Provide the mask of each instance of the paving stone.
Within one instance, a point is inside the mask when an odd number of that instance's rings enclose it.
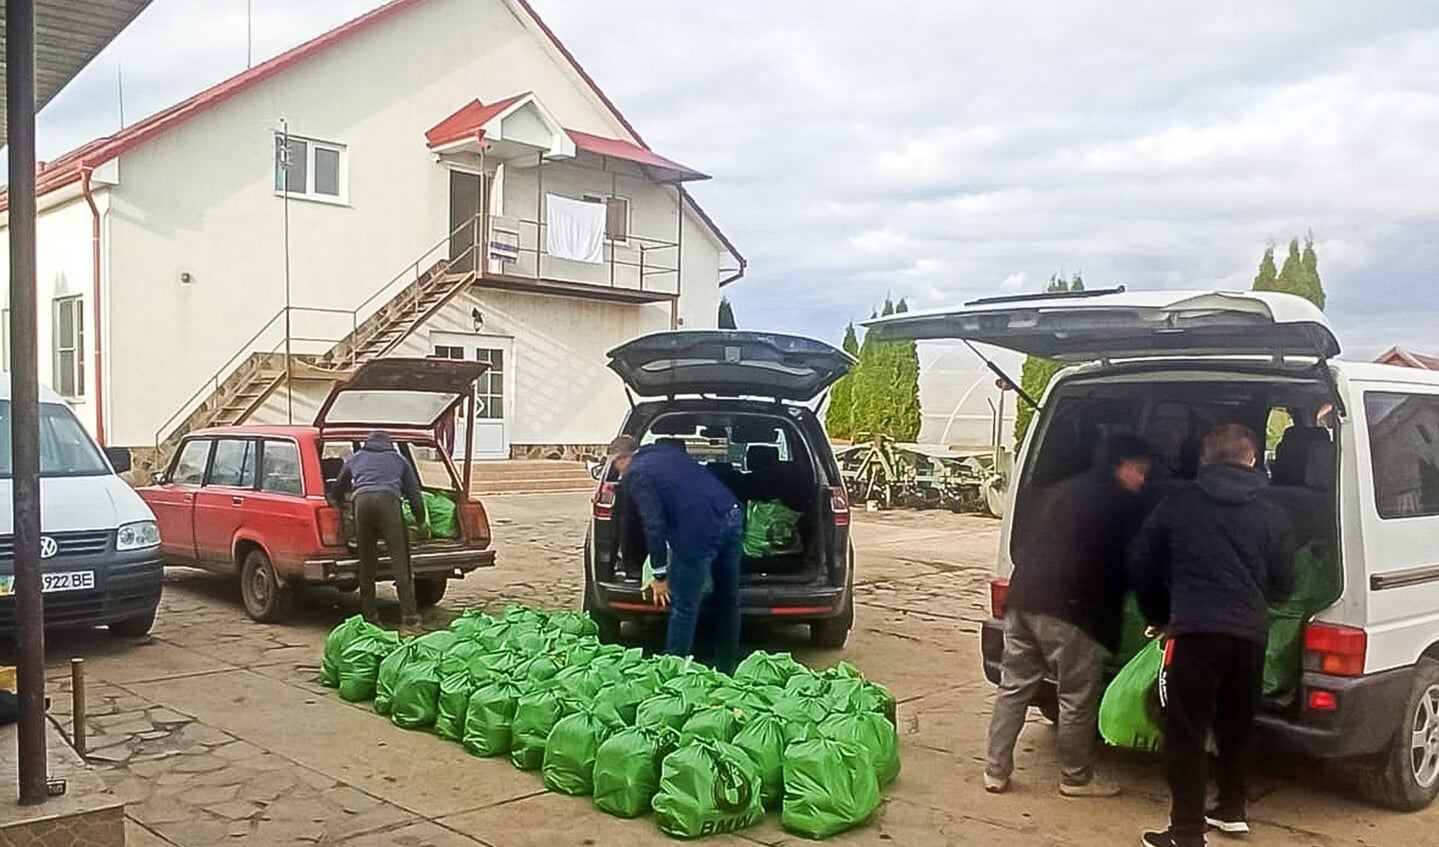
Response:
[[[202,785],[185,790],[177,796],[180,801],[193,806],[209,806],[234,800],[240,789],[241,785]]]
[[[153,780],[169,770],[170,765],[165,758],[148,758],[138,757],[129,763],[128,769],[130,773],[144,780]]]
[[[125,776],[114,782],[107,781],[108,787],[118,800],[128,805],[138,804],[147,800],[155,790],[151,782],[131,776]]]
[[[226,767],[228,763],[224,760],[211,755],[184,756],[175,765],[173,770],[178,773],[205,773],[222,769]]]
[[[254,828],[254,843],[270,846],[319,844],[326,836],[325,824],[312,821],[277,818],[260,821]]]
[[[132,712],[92,719],[88,721],[90,731],[112,737],[127,736],[155,730],[155,726],[142,714],[136,718]]]
[[[189,742],[206,747],[213,747],[228,744],[236,740],[233,736],[208,726],[197,723],[193,723],[180,730],[178,736]]]
[[[157,724],[183,724],[192,722],[194,719],[169,709],[161,707],[157,707],[148,711],[149,720]]]
[[[259,814],[265,808],[258,804],[243,800],[229,800],[231,801],[206,806],[206,811],[223,818],[231,820],[247,820]]]
[[[189,819],[176,822],[154,824],[152,828],[163,837],[178,845],[189,847],[205,847],[228,840],[230,821],[207,817],[197,817],[192,813]]]
[[[348,814],[358,814],[378,805],[381,801],[352,787],[343,785],[328,791],[324,795],[324,799]]]
[[[145,825],[153,827],[159,824],[183,821],[194,816],[194,811],[172,800],[164,800],[153,797],[149,800],[126,808],[127,814]]]
[[[123,743],[88,751],[87,758],[94,761],[110,764],[120,764],[126,762],[135,754],[128,742]]]
[[[258,746],[242,741],[235,741],[215,748],[211,751],[216,755],[228,761],[236,762],[263,755],[265,751]]]
[[[338,784],[336,778],[305,768],[299,768],[295,774],[300,783],[307,785],[314,789],[324,791],[332,788]]]

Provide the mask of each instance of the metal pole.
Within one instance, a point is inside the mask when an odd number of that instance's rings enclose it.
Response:
[[[6,104],[9,181],[10,291],[12,362],[11,387],[14,548],[13,588],[16,611],[19,803],[26,806],[47,801],[47,764],[44,695],[44,622],[40,561],[39,413],[36,282],[35,39],[34,0],[6,0]]]
[[[289,198],[288,181],[292,164],[287,122],[283,117],[280,121],[283,147],[281,166],[283,170],[282,188],[284,275],[284,326],[285,334],[284,345],[287,406],[287,422],[293,426],[294,416],[292,366],[292,333]]]
[[[476,409],[476,400],[475,396],[476,386],[471,385],[469,397],[466,402],[466,420],[467,418],[465,449],[465,459],[463,467],[463,486],[466,498],[470,496],[472,479],[473,451],[473,443],[475,427]]]
[[[611,171],[611,188],[609,197],[606,201],[605,206],[606,221],[605,226],[610,255],[609,284],[611,288],[615,288],[615,267],[617,255],[617,244],[608,231],[609,227],[609,210],[617,195],[617,174]],[[603,160],[605,169],[608,170],[608,157]],[[641,279],[641,290],[643,285]]]
[[[84,662],[84,658],[71,658],[72,744],[75,750],[82,759],[87,756],[87,724]]]

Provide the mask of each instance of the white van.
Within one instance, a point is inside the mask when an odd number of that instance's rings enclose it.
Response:
[[[1198,444],[1210,426],[1237,421],[1262,434],[1275,411],[1292,420],[1265,461],[1272,483],[1268,493],[1291,514],[1302,547],[1296,562],[1298,597],[1273,615],[1261,730],[1269,747],[1320,758],[1351,760],[1362,792],[1374,802],[1405,811],[1425,807],[1439,792],[1439,373],[1393,366],[1335,361],[1340,347],[1319,309],[1293,295],[1247,292],[1127,292],[1120,290],[983,299],[952,309],[898,315],[869,324],[878,339],[962,339],[1079,364],[1054,378],[1018,456],[991,595],[993,617],[981,630],[986,675],[996,682],[1004,637],[1000,617],[1012,567],[1011,541],[1044,525],[1034,493],[1088,467],[1096,446],[1112,433],[1134,433],[1147,438],[1158,456],[1152,486],[1156,498],[1197,471]]]
[[[109,455],[98,446],[60,396],[43,386],[40,393],[41,561],[46,628],[78,628],[106,625],[114,636],[131,637],[146,635],[153,624],[163,588],[159,536],[154,514],[134,490],[117,475],[115,461],[121,472],[128,470],[128,453],[119,450]],[[0,631],[14,631],[15,605],[13,594],[13,504],[11,383],[8,375],[0,375]]]

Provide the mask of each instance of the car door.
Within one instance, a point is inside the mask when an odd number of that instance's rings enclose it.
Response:
[[[166,561],[181,564],[194,564],[196,560],[194,514],[195,498],[203,483],[208,466],[213,440],[206,438],[194,438],[183,442],[168,472],[159,484],[147,490],[145,499],[155,513],[161,537],[162,553]]]
[[[234,540],[246,517],[246,508],[256,485],[257,443],[253,438],[223,437],[215,440],[208,472],[201,488],[195,494],[194,521],[197,556],[201,564],[214,570],[229,571],[235,567],[233,551]]]
[[[300,444],[292,440],[266,439],[260,443],[260,470],[257,488],[250,496],[248,511],[252,536],[263,545],[278,573],[288,578],[303,574],[304,559],[322,552],[318,542],[316,512],[325,503],[307,498],[307,476],[317,472],[318,462],[317,453],[314,466],[308,466],[302,457]],[[315,452],[314,441],[305,441],[308,450]]]

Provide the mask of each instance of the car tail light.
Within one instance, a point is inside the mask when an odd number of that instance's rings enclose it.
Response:
[[[481,503],[471,500],[460,505],[459,515],[463,532],[467,541],[487,546],[491,540],[491,531],[486,512]]]
[[[1315,689],[1308,692],[1307,701],[1307,708],[1311,711],[1335,711],[1338,707],[1338,697],[1333,691]]]
[[[1010,582],[1006,579],[997,578],[990,581],[990,596],[992,617],[1003,618]]]
[[[851,516],[847,490],[842,486],[835,486],[830,488],[830,502],[834,525],[838,527],[850,525]]]
[[[593,517],[597,520],[610,520],[613,515],[615,500],[615,484],[611,482],[603,482],[598,488],[592,500],[593,508]]]
[[[317,530],[322,546],[329,547],[337,547],[344,546],[341,512],[338,508],[326,506],[317,510],[316,517]]]
[[[1311,624],[1306,627],[1304,645],[1305,649],[1304,666],[1306,670],[1337,676],[1358,676],[1363,674],[1367,648],[1367,633],[1362,629],[1326,624]]]

